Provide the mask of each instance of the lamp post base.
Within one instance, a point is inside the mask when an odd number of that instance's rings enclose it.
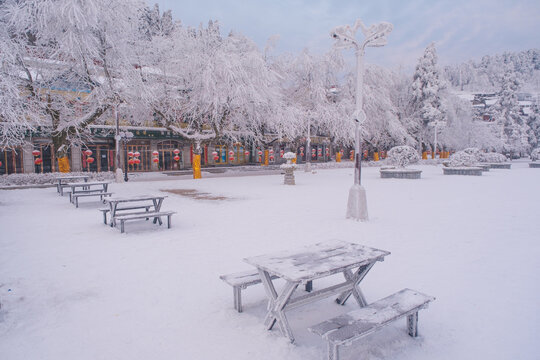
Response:
[[[347,209],[346,218],[355,220],[360,221],[368,221],[368,215],[367,204],[366,191],[362,186],[358,184],[354,184],[351,188],[349,192],[348,202]]]
[[[124,177],[122,169],[118,168],[117,167],[115,174],[115,182],[118,183],[123,183],[124,181]]]

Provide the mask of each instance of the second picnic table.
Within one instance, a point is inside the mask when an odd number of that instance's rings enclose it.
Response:
[[[104,223],[107,224],[106,213],[110,211],[110,225],[111,227],[115,226],[115,218],[118,214],[119,211],[141,209],[145,209],[146,212],[150,212],[150,208],[154,208],[152,212],[159,213],[163,202],[166,196],[145,195],[139,195],[141,196],[123,197],[112,197],[105,200],[109,205],[108,211],[104,211]],[[161,226],[161,220],[158,216],[153,222],[159,221]],[[125,204],[128,206],[119,207],[120,204]]]
[[[102,201],[105,196],[111,196],[111,193],[107,192],[109,182],[83,182],[81,183],[71,183],[65,184],[65,186],[71,188],[70,197],[70,202],[75,204],[78,209],[78,201],[79,197],[99,196]]]
[[[352,294],[360,307],[365,307],[367,303],[358,285],[377,261],[382,261],[391,252],[368,247],[358,244],[337,240],[333,240],[316,244],[292,251],[285,251],[246,258],[244,261],[256,267],[259,272],[269,300],[268,311],[264,321],[265,326],[269,331],[277,322],[282,334],[294,342],[294,337],[284,311],[334,295],[339,295],[335,302],[343,305]],[[343,273],[345,281],[341,283],[292,298],[293,294],[300,284],[333,275],[338,273]],[[277,277],[287,281],[280,294],[276,291],[272,278]]]

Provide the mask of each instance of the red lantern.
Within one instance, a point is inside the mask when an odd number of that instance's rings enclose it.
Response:
[[[129,159],[128,162],[129,165],[133,165],[134,164],[134,160],[133,159]]]
[[[135,157],[139,157],[140,156],[140,152],[136,151],[138,152],[136,152],[132,155]]]
[[[303,151],[302,153],[301,151],[300,156],[303,157],[304,155]]]
[[[270,149],[269,152],[269,154],[272,154],[270,155],[274,154],[274,150],[272,149]]]
[[[136,165],[140,164],[141,160],[137,158],[136,158],[133,160],[134,164],[138,164]]]
[[[272,155],[270,155],[269,159],[271,160],[269,161],[274,161],[274,156]]]
[[[156,157],[155,159],[154,157],[152,161],[157,164],[158,162],[159,164],[159,158]]]
[[[176,156],[177,155],[180,153],[180,150],[178,149],[174,149],[173,152]]]
[[[159,152],[158,151],[154,151],[153,150],[152,155],[157,157],[158,155],[159,157]]]
[[[180,159],[180,158],[177,154],[176,157],[175,155],[173,159],[178,162]]]
[[[86,156],[90,156],[92,155],[92,151],[88,149],[84,151],[84,153]]]
[[[232,150],[230,151],[229,152],[229,156],[234,156],[234,152]]]
[[[87,157],[86,162],[90,164],[94,162],[94,158],[90,157]]]
[[[38,156],[42,153],[38,150],[33,150],[32,152],[33,156]]]
[[[229,157],[229,161],[232,161],[230,162],[234,161],[234,157]]]
[[[215,151],[213,151],[212,154],[214,157],[218,155],[219,154]]]
[[[300,151],[303,152],[304,151],[304,147],[302,147],[304,146],[300,147]]]
[[[34,163],[37,165],[39,165],[44,161],[40,158],[36,158],[38,159],[35,159]]]
[[[2,162],[0,160],[0,168],[2,166]]]
[[[258,152],[259,157],[260,156],[262,156],[262,152],[260,149]]]
[[[217,156],[215,156],[213,157],[214,161],[216,161],[220,158]]]
[[[283,158],[284,154],[284,150],[280,150],[280,157]]]
[[[131,157],[135,156],[134,155],[134,153],[130,151],[129,153],[128,151],[128,156]]]
[[[249,151],[245,150],[247,151],[244,152],[245,156],[249,156]]]

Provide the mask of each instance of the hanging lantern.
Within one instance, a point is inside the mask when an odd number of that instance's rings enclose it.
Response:
[[[269,154],[273,155],[274,154],[274,150],[272,149],[270,149],[269,152]]]
[[[215,151],[213,151],[212,154],[214,157],[218,155],[219,154]]]
[[[159,158],[156,157],[155,159],[154,157],[152,161],[157,164],[158,162],[159,164]]]
[[[135,156],[134,155],[134,153],[130,151],[129,153],[128,151],[128,156],[131,157]]]
[[[173,152],[176,156],[177,155],[180,153],[180,150],[178,149],[174,149]]]
[[[2,166],[2,162],[0,160],[0,168]]]
[[[39,165],[44,161],[40,158],[36,158],[38,159],[35,159],[34,163],[37,165]]]
[[[132,155],[135,157],[139,157],[140,156],[140,152],[136,151],[138,152],[136,152]]]
[[[302,152],[303,154],[304,148],[302,145],[300,148],[300,152]]]
[[[90,164],[92,164],[94,162],[94,158],[90,157],[87,157],[86,162]]]
[[[157,157],[158,155],[159,157],[159,152],[158,151],[154,151],[153,150],[152,155]]]
[[[260,150],[258,150],[258,155],[261,156],[262,156],[262,151]]]
[[[90,156],[94,153],[89,149],[88,149],[84,151],[84,154],[89,157]]]
[[[274,161],[274,156],[272,155],[269,156],[270,161]]]
[[[280,157],[283,158],[284,154],[284,150],[280,150]]]
[[[33,156],[38,156],[42,153],[38,150],[33,150],[32,152]]]
[[[232,161],[230,162],[234,161],[234,157],[229,157],[229,161]]]
[[[129,165],[133,165],[134,164],[134,160],[133,159],[129,159],[128,162]]]
[[[216,161],[220,158],[217,156],[215,156],[213,157],[214,161]]]
[[[318,156],[322,156],[322,149],[319,148],[318,151]]]
[[[136,165],[140,164],[141,160],[137,158],[136,158],[133,160],[134,164],[138,164]]]
[[[176,157],[175,155],[173,159],[178,162],[180,159],[180,158],[177,154]]]
[[[247,151],[244,152],[245,156],[249,156],[250,152],[249,154],[249,151],[245,150]]]

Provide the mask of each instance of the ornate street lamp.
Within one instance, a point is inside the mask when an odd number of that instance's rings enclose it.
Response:
[[[117,141],[118,147],[117,145],[118,152],[120,147],[119,144],[123,144],[124,154],[124,181],[127,182],[128,180],[128,162],[127,147],[127,143],[132,139],[134,135],[132,132],[128,131],[119,131],[115,138]],[[117,160],[117,168],[119,168],[119,160]],[[119,156],[117,156],[117,159],[119,159]]]
[[[361,128],[366,120],[366,115],[363,109],[363,81],[364,71],[363,58],[366,46],[375,47],[385,46],[387,42],[386,36],[393,30],[393,25],[387,22],[382,22],[378,24],[372,25],[368,28],[363,24],[361,20],[356,20],[353,26],[346,25],[336,27],[331,31],[331,35],[336,41],[334,45],[338,49],[355,48],[357,77],[355,100],[355,110],[353,114],[353,118],[356,122],[355,131],[355,170],[354,183],[350,190],[348,199],[347,214],[345,217],[363,221],[368,221],[367,203],[365,190],[361,184]],[[356,32],[360,28],[364,36],[364,40],[356,41]]]

